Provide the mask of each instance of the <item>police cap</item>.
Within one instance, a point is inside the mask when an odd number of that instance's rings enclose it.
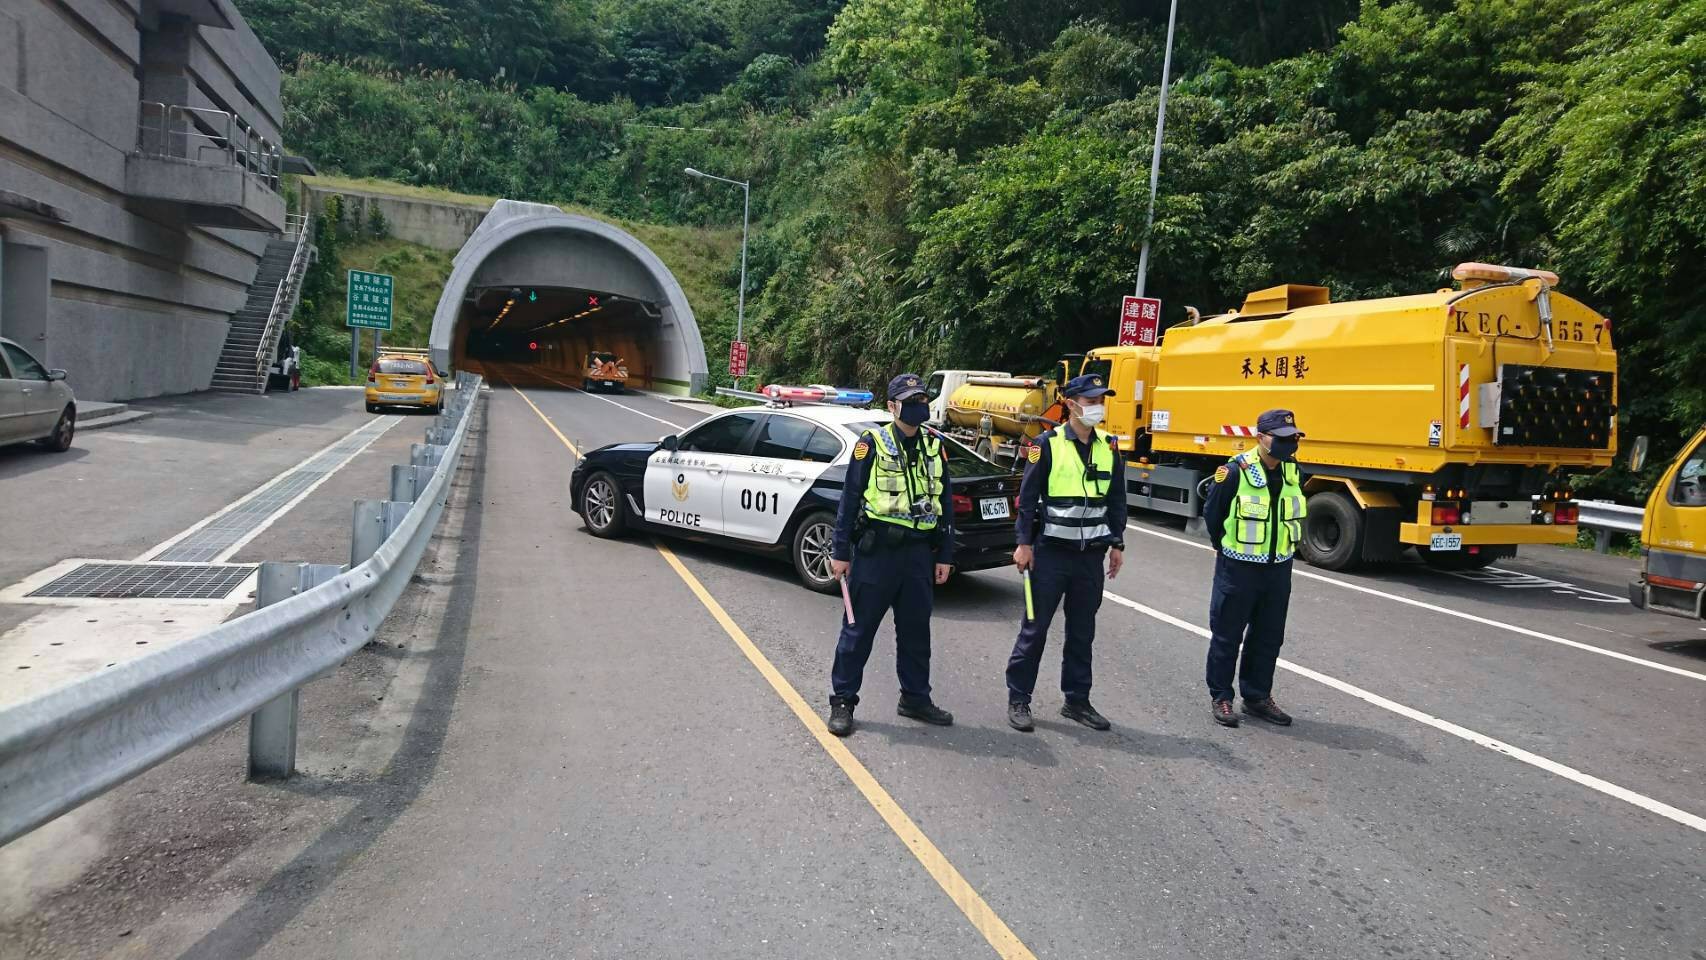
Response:
[[[1105,378],[1096,374],[1087,374],[1073,378],[1067,382],[1062,391],[1063,395],[1068,398],[1095,398],[1105,396],[1118,396],[1115,392],[1106,386]]]
[[[889,382],[887,393],[887,400],[896,401],[904,400],[916,395],[926,395],[927,391],[924,386],[922,378],[911,372],[898,375]]]
[[[1273,409],[1262,413],[1258,418],[1256,426],[1257,432],[1279,437],[1301,437],[1306,436],[1296,427],[1294,414],[1288,409]]]

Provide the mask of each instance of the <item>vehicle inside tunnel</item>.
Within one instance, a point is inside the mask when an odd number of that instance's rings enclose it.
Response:
[[[434,316],[431,345],[434,361],[442,367],[483,371],[503,377],[527,375],[544,382],[608,389],[648,389],[685,395],[703,389],[707,376],[705,350],[691,308],[678,282],[663,261],[639,240],[614,225],[545,205],[499,200],[459,252]]]
[[[656,388],[657,380],[656,354],[661,334],[662,308],[653,302],[606,291],[555,287],[485,287],[474,289],[464,302],[453,357],[456,365],[470,369],[502,368],[514,376],[532,373],[537,380],[566,382],[586,389]]]

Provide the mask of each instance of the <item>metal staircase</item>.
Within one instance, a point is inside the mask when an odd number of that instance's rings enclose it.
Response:
[[[312,250],[309,221],[305,216],[289,216],[284,234],[269,241],[243,307],[231,317],[225,342],[211,382],[212,390],[257,394],[266,393],[269,368],[274,361],[280,335],[297,305],[301,284]]]

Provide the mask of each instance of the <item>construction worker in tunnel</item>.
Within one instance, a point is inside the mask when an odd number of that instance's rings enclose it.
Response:
[[[1217,554],[1209,616],[1211,637],[1205,666],[1213,721],[1225,726],[1238,727],[1239,718],[1232,708],[1234,670],[1236,664],[1243,713],[1278,725],[1290,725],[1293,718],[1274,701],[1272,688],[1278,655],[1283,643],[1291,589],[1292,557],[1301,536],[1307,507],[1296,457],[1303,436],[1290,410],[1276,409],[1263,412],[1257,420],[1257,448],[1241,452],[1216,470],[1203,508],[1207,531]]]
[[[855,445],[844,484],[833,537],[831,573],[845,582],[852,619],[844,617],[834,657],[828,731],[838,737],[850,734],[864,672],[880,622],[892,608],[894,615],[900,695],[897,714],[934,725],[952,725],[952,715],[931,702],[929,673],[933,587],[946,582],[953,569],[952,486],[940,437],[923,425],[929,416],[926,387],[918,374],[904,373],[890,381],[886,395],[893,422],[866,431]]]
[[[1061,391],[1070,414],[1068,422],[1039,436],[1028,449],[1015,522],[1018,544],[1014,553],[1015,566],[1030,578],[1034,608],[1021,626],[1006,671],[1009,725],[1024,733],[1034,729],[1030,706],[1053,613],[1065,601],[1065,638],[1062,647],[1061,687],[1064,699],[1060,715],[1093,729],[1108,730],[1111,724],[1089,703],[1092,674],[1091,652],[1106,579],[1113,579],[1122,567],[1127,510],[1124,466],[1115,438],[1098,428],[1105,415],[1104,398],[1114,395],[1099,375],[1084,375],[1071,379]]]

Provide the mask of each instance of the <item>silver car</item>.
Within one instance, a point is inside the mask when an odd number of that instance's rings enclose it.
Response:
[[[0,337],[0,444],[35,441],[47,449],[61,452],[70,449],[74,437],[76,413],[75,400],[64,370],[46,368],[17,343]]]

